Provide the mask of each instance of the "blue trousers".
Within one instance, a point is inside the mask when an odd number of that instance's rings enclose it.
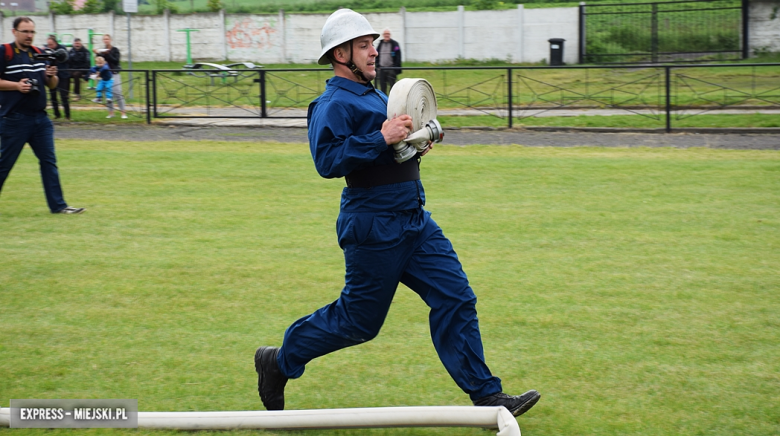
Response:
[[[485,362],[475,305],[476,297],[449,240],[443,234],[428,212],[421,208],[412,211],[349,213],[342,211],[337,222],[339,244],[344,252],[346,267],[345,285],[338,300],[293,323],[286,331],[278,359],[281,370],[289,379],[302,376],[307,362],[331,352],[368,341],[377,336],[384,322],[399,283],[403,283],[417,293],[430,308],[429,319],[431,336],[440,359],[455,382],[473,400],[502,391],[500,379],[492,375]]]
[[[101,99],[103,91],[107,100],[113,99],[113,94],[112,87],[113,89],[114,79],[109,80],[105,80],[101,79],[98,82],[96,89],[96,98]]]
[[[24,115],[17,113],[11,113],[0,119],[0,192],[10,172],[17,160],[25,144],[28,143],[39,161],[40,172],[47,203],[51,212],[55,213],[67,207],[61,188],[54,147],[53,126],[45,111],[42,111],[34,115]]]

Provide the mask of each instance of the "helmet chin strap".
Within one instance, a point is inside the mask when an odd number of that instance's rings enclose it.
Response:
[[[362,71],[352,62],[352,57],[354,50],[354,38],[350,43],[350,59],[345,63],[337,61],[339,60],[332,59],[337,63],[348,67],[353,74],[359,79],[365,82],[370,82],[364,75]]]

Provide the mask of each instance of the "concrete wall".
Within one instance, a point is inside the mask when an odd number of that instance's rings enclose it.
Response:
[[[780,52],[780,2],[775,1],[757,0],[751,0],[749,14],[749,21],[750,25],[749,29],[748,42],[751,48],[750,51],[752,56],[754,50],[768,50],[774,52]]]
[[[494,11],[464,11],[461,6],[457,12],[432,12],[406,13],[405,33],[397,39],[405,49],[404,56],[406,60],[419,61],[444,62],[459,58],[484,60],[497,59],[515,62],[538,62],[549,58],[549,38],[563,38],[567,40],[564,52],[564,61],[571,64],[576,63],[578,56],[576,49],[578,38],[578,8],[566,8],[525,9],[521,4],[516,10]]]
[[[524,62],[536,62],[543,58],[549,61],[549,38],[564,38],[564,62],[568,64],[576,64],[578,60],[579,34],[579,13],[578,8],[544,8],[542,9],[526,9],[524,13],[525,17],[523,29]]]
[[[230,14],[225,17],[225,30],[227,49],[227,59],[234,61],[252,61],[260,64],[267,63],[283,63],[285,58],[285,46],[284,19],[278,15],[270,16],[239,14]]]
[[[402,58],[411,61],[422,61],[439,62],[456,59],[463,56],[462,41],[459,34],[461,25],[462,10],[457,12],[430,12],[406,13],[406,25],[404,35],[392,35],[402,47]]]
[[[189,32],[190,38],[191,54],[193,59],[225,59],[224,52],[225,26],[220,13],[203,13],[199,14],[179,15],[169,15],[170,55],[171,60],[184,62],[187,58],[187,32],[180,31],[184,29],[198,29],[198,31]]]
[[[390,27],[394,38],[401,44],[404,59],[408,61],[446,62],[460,58],[484,60],[497,59],[515,62],[538,62],[549,59],[549,38],[565,38],[564,63],[576,64],[578,56],[578,8],[550,8],[528,9],[519,4],[516,9],[497,11],[465,11],[463,6],[452,12],[407,12],[403,9],[396,13],[366,14],[367,19],[378,32]],[[253,62],[259,65],[275,63],[314,63],[320,55],[320,32],[328,14],[226,14],[221,12],[154,16],[134,15],[131,19],[133,61],[186,61],[186,34],[179,29],[192,28],[200,30],[190,34],[193,61],[229,60],[235,62]],[[111,33],[126,62],[128,42],[126,16],[108,14],[35,17],[37,33],[36,44],[43,45],[48,32],[71,33],[86,40],[88,27],[97,33]],[[767,0],[752,0],[750,16],[750,47],[766,47],[773,51],[780,51],[780,17],[770,19],[778,2]],[[14,17],[4,17],[0,22],[3,41],[13,41],[11,30]],[[94,39],[95,44],[102,44],[99,37]]]

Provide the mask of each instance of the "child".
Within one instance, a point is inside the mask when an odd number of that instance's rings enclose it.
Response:
[[[85,77],[84,80],[92,79],[96,81],[99,77],[99,83],[97,84],[96,91],[97,98],[93,100],[93,102],[102,103],[102,95],[105,91],[106,102],[108,103],[109,115],[105,118],[112,118],[114,115],[113,105],[111,104],[112,100],[113,75],[108,65],[102,56],[97,56],[95,59],[96,66],[90,68],[90,75]]]

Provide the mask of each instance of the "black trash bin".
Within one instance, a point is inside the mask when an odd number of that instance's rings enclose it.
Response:
[[[552,38],[548,40],[550,44],[550,66],[559,66],[564,65],[563,59],[564,47],[564,43],[565,39],[559,38]]]

